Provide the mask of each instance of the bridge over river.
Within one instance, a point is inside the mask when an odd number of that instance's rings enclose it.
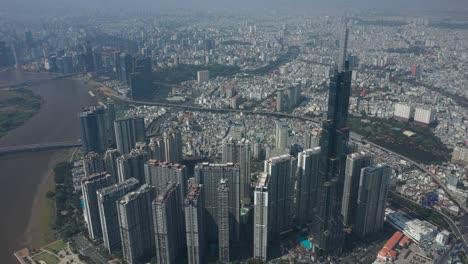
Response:
[[[66,142],[43,143],[27,145],[24,145],[0,148],[0,157],[2,156],[15,155],[24,153],[37,152],[51,150],[56,150],[61,149],[81,147],[81,145],[82,145],[80,141],[70,141]]]

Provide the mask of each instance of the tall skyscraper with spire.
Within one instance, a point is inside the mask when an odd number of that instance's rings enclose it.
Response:
[[[340,40],[340,51],[338,61],[338,71],[342,72],[343,70],[344,72],[346,62],[347,60],[347,49],[348,45],[349,29],[346,25],[345,28]]]
[[[321,141],[320,143],[322,153],[318,178],[318,205],[315,217],[313,233],[321,249],[330,254],[341,254],[344,245],[344,227],[341,212],[341,205],[342,201],[348,140],[349,138],[349,130],[347,126],[347,122],[349,103],[349,99],[351,88],[351,72],[346,61],[348,38],[349,31],[345,29],[340,51],[340,60],[338,64],[330,78],[327,120],[323,122],[322,127]]]

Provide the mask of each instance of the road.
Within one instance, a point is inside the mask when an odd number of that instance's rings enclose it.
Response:
[[[104,264],[106,263],[106,259],[98,252],[96,248],[84,235],[80,234],[79,234],[74,237],[71,239],[74,248],[78,251],[85,256],[89,257],[93,262],[94,263],[100,264]]]

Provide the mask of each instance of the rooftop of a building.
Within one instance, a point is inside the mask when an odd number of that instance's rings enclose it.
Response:
[[[128,116],[119,118],[115,120],[115,122],[119,122],[124,121],[135,119],[144,119],[144,116],[138,115],[135,114],[135,115]]]
[[[101,114],[105,113],[106,108],[103,106],[90,106],[92,107],[87,107],[83,109],[83,110],[80,114],[80,116],[84,116],[97,114]]]
[[[321,153],[321,148],[319,147],[315,147],[315,148],[303,150],[304,151],[300,152],[300,154],[307,155],[317,154]]]
[[[120,183],[112,185],[111,186],[100,189],[97,191],[100,195],[104,196],[110,194],[111,194],[124,188],[134,185],[138,185],[139,183],[140,182],[136,179],[134,178],[130,178]]]
[[[154,188],[153,186],[146,184],[142,184],[139,189],[135,191],[129,193],[122,197],[118,202],[119,204],[124,205],[128,204],[129,203],[137,198],[142,194],[147,192]]]
[[[93,181],[102,179],[106,177],[111,177],[111,175],[109,173],[105,172],[99,172],[101,173],[97,173],[90,175],[90,176],[83,179],[82,182],[84,184],[86,184]]]
[[[167,186],[165,191],[156,197],[154,201],[153,200],[153,204],[159,205],[160,204],[164,204],[172,193],[175,192],[176,188],[180,185],[176,183],[169,183]]]
[[[145,151],[138,149],[132,149],[129,154],[125,154],[119,157],[119,159],[126,160],[143,156],[148,153],[145,152]]]
[[[256,187],[257,188],[262,188],[266,187],[269,179],[269,176],[267,172],[263,172],[259,175],[258,180]]]
[[[279,163],[284,161],[288,161],[294,158],[290,155],[288,154],[284,154],[279,156],[270,158],[266,161],[269,164],[274,164]]]
[[[366,157],[372,155],[368,152],[364,151],[359,151],[361,152],[355,152],[348,155],[348,158],[356,159],[362,157]]]
[[[185,168],[186,168],[186,166],[181,164],[175,163],[171,163],[166,161],[162,161],[151,159],[145,164],[155,167],[160,167],[172,169],[177,170],[181,170]]]
[[[240,168],[240,165],[236,163],[217,163],[201,162],[203,163],[198,163],[196,166],[196,168],[215,168],[213,169],[220,168]]]

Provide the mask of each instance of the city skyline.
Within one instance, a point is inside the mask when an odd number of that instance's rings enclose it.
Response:
[[[17,192],[16,204],[28,209],[29,223],[12,222],[10,218],[27,219],[9,203],[2,205],[10,212],[4,220],[13,228],[3,231],[10,237],[22,237],[18,241],[2,238],[15,248],[28,246],[13,257],[39,263],[50,255],[62,261],[76,261],[79,253],[97,264],[113,259],[131,263],[149,262],[168,263],[206,263],[211,261],[250,263],[284,260],[309,263],[348,262],[365,259],[383,262],[422,258],[429,263],[439,263],[443,259],[455,262],[468,260],[461,247],[468,250],[466,226],[468,222],[467,133],[468,107],[465,70],[467,57],[465,23],[456,17],[463,9],[451,12],[448,4],[435,15],[405,15],[422,2],[415,1],[407,5],[408,12],[397,15],[377,10],[387,6],[396,11],[400,3],[383,3],[366,1],[291,1],[222,3],[206,0],[197,4],[180,1],[160,5],[160,16],[152,11],[153,3],[147,5],[144,12],[135,11],[145,5],[125,8],[119,1],[106,11],[100,11],[98,6],[105,3],[75,3],[76,16],[66,19],[68,10],[58,17],[0,18],[0,116],[12,109],[0,122],[6,129],[0,131],[0,162],[10,176],[3,195]],[[53,244],[33,248],[42,236]],[[164,11],[182,4],[191,11]],[[38,220],[42,214],[52,215],[42,227]],[[306,13],[308,6],[314,6],[319,14]],[[55,12],[61,8],[58,2],[49,12]],[[39,178],[24,177],[26,170]],[[119,16],[113,15],[116,8],[123,8]],[[446,12],[454,15],[448,21],[444,16]],[[251,11],[238,14],[245,7]],[[287,11],[302,8],[302,12]]]

